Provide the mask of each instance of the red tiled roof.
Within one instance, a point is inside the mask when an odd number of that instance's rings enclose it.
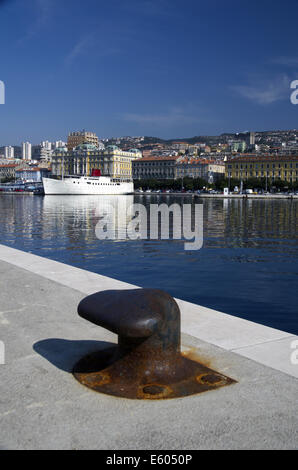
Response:
[[[0,165],[0,169],[3,168],[12,168],[20,166],[17,164],[7,164],[5,165]]]
[[[223,165],[223,163],[221,162],[217,162],[213,160],[202,159],[194,158],[190,159],[184,158],[177,163],[182,164],[204,164]]]
[[[20,168],[17,170],[15,171],[27,171],[31,172],[29,171],[35,172],[43,170],[47,170],[47,168],[41,168],[36,167],[32,168]]]

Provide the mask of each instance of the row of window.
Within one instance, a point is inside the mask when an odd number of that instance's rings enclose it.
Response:
[[[254,172],[256,176],[259,176],[257,175],[261,174],[261,176],[269,176],[271,172],[267,171],[266,172],[262,171],[261,172],[255,171],[255,172],[250,171],[249,173],[252,177]],[[288,173],[289,174],[292,176],[293,174],[297,174],[295,175],[298,176],[298,170],[294,171],[290,171],[284,170],[283,173],[286,177]],[[244,172],[242,171],[238,172],[237,170],[235,173],[237,177],[239,175],[241,176]],[[282,175],[282,171],[278,171],[278,175]],[[274,176],[275,175],[275,171],[272,171],[272,175]],[[245,173],[247,177],[248,172],[246,171]]]
[[[87,182],[88,185],[114,185],[112,186],[116,185],[120,185],[120,183],[95,183]],[[80,184],[80,182],[73,181],[73,184]]]
[[[162,166],[167,166],[175,164],[172,162],[133,162],[133,165],[136,166],[144,165],[149,166],[157,166],[155,165]]]
[[[139,171],[134,170],[133,173],[135,175],[139,175],[143,174],[148,175],[159,175],[163,174],[167,175],[171,174],[171,175],[175,173],[173,171],[169,171],[155,170],[156,171],[150,170],[145,170],[141,169],[143,170]]]
[[[280,178],[282,177],[281,171],[277,171],[279,172],[272,172],[271,176],[267,171],[267,175],[262,172],[254,172],[256,173],[250,172],[240,173],[236,172],[235,175],[236,178],[240,178],[245,177],[243,178],[258,177],[272,177],[273,179],[277,177]],[[284,172],[284,175],[283,175],[286,180],[287,178],[294,179],[298,179],[298,172],[295,173],[297,174],[293,174],[293,172]],[[228,172],[228,176],[229,178],[233,177],[231,172]]]
[[[287,164],[289,163],[280,164],[282,163],[277,164],[273,163],[271,164],[260,164],[260,168],[262,169],[266,167],[268,170],[272,165],[272,168],[277,168],[275,167],[282,168],[290,168],[290,169],[294,168],[298,168],[298,163],[295,164],[291,163]],[[235,167],[237,169],[244,169],[251,168],[249,169],[255,168],[255,169],[259,168],[259,164],[248,164],[250,165],[244,164],[239,164],[241,165],[236,164]],[[233,165],[229,164],[227,168],[232,169],[233,167]]]

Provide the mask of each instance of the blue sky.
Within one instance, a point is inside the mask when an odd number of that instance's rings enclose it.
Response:
[[[254,130],[298,128],[298,107],[290,103],[290,82],[298,78],[297,22],[298,4],[296,0],[271,1],[213,0],[108,0],[0,0],[1,27],[0,32],[1,63],[0,78],[6,84],[6,104],[0,106],[0,145],[17,144],[25,140],[37,143],[42,140],[66,139],[68,132],[84,128],[95,132],[101,137],[128,135],[152,135],[164,138],[185,137]]]

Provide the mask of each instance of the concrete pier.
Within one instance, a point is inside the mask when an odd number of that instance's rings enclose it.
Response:
[[[116,336],[78,317],[76,311],[79,301],[88,294],[105,289],[129,289],[136,286],[0,245],[0,278],[1,282],[0,339],[5,345],[5,364],[0,366],[1,399],[0,404],[0,449],[140,449],[151,450],[174,449],[296,449],[298,445],[298,404],[297,400],[298,366],[291,363],[292,345],[298,338],[288,333],[272,329],[177,299],[182,313],[182,335],[183,349],[210,364],[212,368],[236,380],[237,384],[181,399],[153,401],[141,401],[118,398],[96,393],[80,385],[71,374],[74,363],[86,353],[105,347],[107,343],[116,342]]]
[[[158,193],[153,191],[148,193],[146,192],[141,193],[139,192],[134,192],[134,195],[143,196],[152,196],[150,195],[159,196],[167,196],[171,195],[172,196],[191,197],[195,196],[195,197],[211,199],[251,199],[256,200],[260,199],[267,200],[298,200],[298,195],[296,194],[290,195],[292,194],[235,194],[231,193],[226,195],[221,193],[219,194],[215,194],[201,193],[199,194],[195,192],[187,192],[183,193],[179,192],[174,192],[168,193],[164,192]]]

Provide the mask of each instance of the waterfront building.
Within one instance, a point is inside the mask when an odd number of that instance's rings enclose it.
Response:
[[[99,144],[99,139],[95,133],[82,130],[84,131],[73,132],[69,133],[68,137],[67,148],[68,146],[68,151],[72,151],[75,148],[82,144],[89,144],[93,145],[98,148]]]
[[[243,180],[251,178],[270,178],[272,181],[277,180],[281,180],[290,182],[294,182],[298,181],[298,156],[288,155],[265,155],[251,156],[247,155],[245,156],[237,157],[226,161],[225,166],[225,173],[227,178],[243,179]]]
[[[78,146],[72,151],[68,151],[64,148],[59,148],[55,150],[52,159],[52,173],[54,176],[71,175],[82,175],[91,176],[93,170],[100,170],[101,175],[105,176],[109,176],[113,178],[120,178],[124,180],[132,180],[132,161],[141,157],[142,153],[137,149],[132,149],[129,151],[124,151],[114,145],[110,145],[103,149],[99,149],[94,145],[85,143]]]
[[[225,173],[225,164],[222,162],[218,162],[210,160],[198,159],[183,159],[176,162],[176,178],[190,177],[193,178],[200,178],[206,180],[210,184],[224,177]]]
[[[14,158],[14,147],[10,146],[6,146],[4,152],[5,152],[4,155],[5,158],[12,159]]]
[[[144,158],[133,161],[133,179],[149,179],[153,178],[160,179],[175,179],[176,175],[176,162],[182,157],[176,156],[169,156],[159,157],[149,156]]]
[[[30,168],[19,168],[15,170],[15,175],[16,179],[17,179],[29,182],[42,182],[42,177],[48,177],[50,172],[50,170],[46,168],[32,167]]]
[[[204,179],[210,183],[212,183],[219,178],[224,176],[225,172],[225,166],[223,162],[215,162],[211,160],[207,160],[196,158],[188,158],[180,156],[154,157],[152,156],[133,161],[133,179],[177,179],[185,177],[198,178]]]
[[[13,163],[9,164],[0,165],[0,181],[7,178],[15,178],[15,173],[16,169],[20,166],[17,164],[11,164]]]
[[[31,160],[32,158],[32,147],[31,143],[27,142],[23,142],[22,145],[22,158],[25,160]]]

